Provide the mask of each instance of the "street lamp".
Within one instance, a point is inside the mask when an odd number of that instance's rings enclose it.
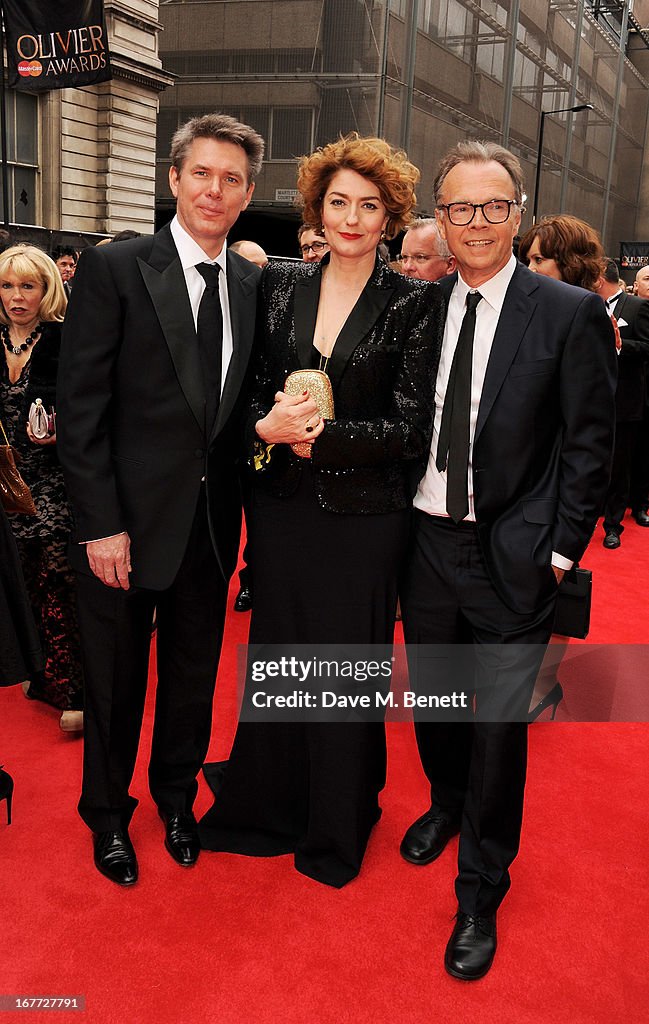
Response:
[[[538,144],[533,213],[532,221],[534,225],[537,219],[537,215],[543,150],[544,126],[546,116],[552,115],[564,112],[571,112],[571,113],[594,109],[593,104],[588,103],[550,111],[541,111],[541,115]]]

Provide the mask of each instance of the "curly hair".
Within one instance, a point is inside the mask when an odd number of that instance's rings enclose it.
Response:
[[[67,300],[60,275],[54,261],[44,252],[36,246],[25,244],[17,244],[0,253],[0,281],[8,272],[13,272],[21,281],[32,280],[39,280],[44,288],[44,293],[38,311],[39,320],[50,322],[63,322]],[[10,322],[5,312],[4,307],[0,301],[0,322],[6,325]]]
[[[596,290],[596,286],[605,269],[605,255],[599,234],[586,222],[572,215],[554,215],[545,217],[525,233],[520,242],[519,257],[523,262],[528,263],[528,254],[534,239],[538,239],[539,250],[546,259],[553,259],[556,263],[563,281],[592,291]]]
[[[297,201],[302,208],[304,222],[321,234],[323,199],[333,177],[340,169],[350,169],[370,181],[377,189],[388,216],[385,232],[386,239],[392,239],[409,224],[417,201],[415,187],[420,177],[418,169],[409,161],[405,152],[391,147],[385,140],[374,137],[362,137],[355,131],[317,149],[312,155],[300,157],[297,184],[301,199]]]

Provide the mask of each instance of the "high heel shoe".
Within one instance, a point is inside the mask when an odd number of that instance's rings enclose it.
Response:
[[[557,681],[553,687],[533,709],[528,713],[528,722],[532,724],[548,707],[552,707],[551,721],[555,719],[557,708],[564,695],[561,683]]]
[[[3,800],[7,800],[7,824],[11,825],[11,813],[14,784],[12,777],[6,772],[2,770],[2,766],[0,766],[0,804]]]

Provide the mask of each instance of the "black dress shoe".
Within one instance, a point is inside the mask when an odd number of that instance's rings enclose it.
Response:
[[[252,592],[250,588],[246,586],[242,586],[239,591],[234,603],[234,610],[237,612],[246,612],[252,609]]]
[[[497,945],[496,926],[496,915],[480,916],[471,916],[458,910],[455,926],[447,946],[444,961],[447,972],[454,977],[464,980],[476,980],[482,977],[490,970],[495,954]]]
[[[138,876],[138,867],[135,852],[127,832],[119,830],[98,833],[94,835],[94,859],[95,865],[100,872],[112,881],[121,886],[129,886],[136,883]]]
[[[644,527],[649,527],[649,515],[645,510],[641,510],[632,514],[638,525]]]
[[[450,820],[448,816],[443,814],[436,810],[431,809],[411,825],[404,837],[400,846],[400,853],[408,862],[419,865],[426,865],[438,858],[451,838],[459,832],[459,824]]]
[[[608,531],[603,541],[603,546],[608,549],[616,549],[620,547],[621,543],[620,537],[617,533],[613,531]]]
[[[200,851],[200,844],[198,836],[196,819],[192,813],[185,813],[170,815],[159,812],[166,828],[165,844],[166,848],[176,862],[182,866],[188,867],[196,864]]]

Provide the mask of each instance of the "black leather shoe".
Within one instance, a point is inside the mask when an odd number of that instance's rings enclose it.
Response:
[[[252,592],[250,588],[244,585],[239,591],[234,603],[234,610],[237,612],[246,612],[252,609]]]
[[[166,828],[165,844],[166,848],[176,862],[182,866],[188,867],[196,864],[200,851],[200,845],[195,817],[192,813],[185,813],[170,815],[159,812]]]
[[[440,856],[450,839],[459,832],[459,824],[453,822],[445,815],[436,810],[431,809],[411,825],[404,837],[400,846],[400,852],[403,858],[411,863],[419,865],[429,864]]]
[[[633,514],[633,517],[638,525],[644,527],[649,527],[649,515],[645,510],[641,510]]]
[[[613,531],[608,531],[603,541],[603,546],[608,549],[616,549],[620,547],[621,543],[620,536]]]
[[[135,852],[127,832],[119,830],[98,833],[94,835],[94,859],[95,865],[100,872],[112,881],[121,886],[129,886],[135,884],[138,878],[138,867]]]
[[[480,916],[471,916],[458,910],[455,926],[446,949],[444,962],[447,972],[454,977],[464,980],[476,980],[486,975],[492,964],[497,946],[496,923],[496,915]]]

